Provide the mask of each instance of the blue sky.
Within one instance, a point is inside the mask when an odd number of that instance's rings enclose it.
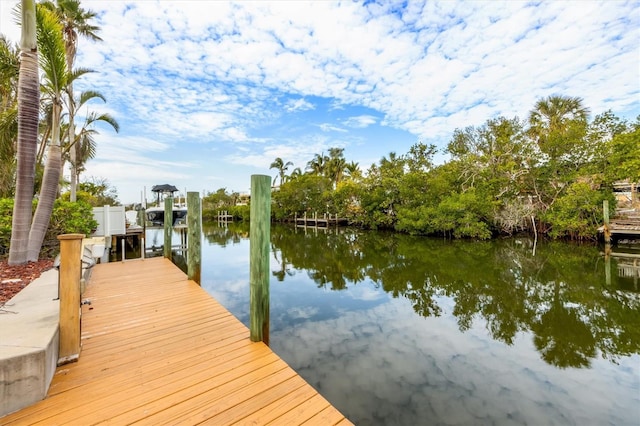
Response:
[[[145,186],[150,199],[152,185],[168,183],[189,191],[214,191],[222,187],[230,191],[249,192],[251,174],[277,175],[268,165],[278,156],[304,170],[306,163],[317,153],[327,152],[330,147],[342,147],[347,161],[357,161],[364,170],[392,151],[402,155],[418,140],[444,148],[455,129],[479,124],[498,116],[525,118],[537,99],[554,94],[582,97],[594,115],[610,109],[617,115],[632,121],[640,112],[640,1],[466,1],[340,2],[246,1],[229,3],[216,1],[84,1],[82,6],[97,13],[103,43],[80,40],[77,65],[99,71],[79,79],[75,90],[98,89],[108,101],[89,105],[93,111],[111,113],[122,126],[119,135],[107,127],[99,127],[97,158],[88,163],[84,177],[106,178],[117,190],[121,202],[138,202]],[[16,42],[20,34],[10,12],[16,0],[0,0],[0,32]],[[437,162],[447,158],[438,154]]]

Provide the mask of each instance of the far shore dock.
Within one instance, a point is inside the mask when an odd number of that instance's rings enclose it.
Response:
[[[170,261],[164,258],[97,264],[82,299],[92,302],[82,306],[81,352],[78,361],[57,367],[46,399],[1,418],[0,425],[64,424],[87,425],[100,423],[117,424],[204,424],[351,425],[349,421],[310,385],[262,342],[250,342],[249,330],[228,311]]]

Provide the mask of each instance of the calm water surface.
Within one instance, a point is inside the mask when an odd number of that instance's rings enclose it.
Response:
[[[360,425],[640,425],[640,296],[638,279],[619,277],[617,259],[607,265],[595,247],[552,243],[539,244],[535,249],[529,240],[513,239],[489,242],[451,241],[345,229],[329,232],[274,226],[271,232],[271,348],[354,423]],[[231,224],[229,228],[204,226],[202,286],[248,326],[249,320],[249,250],[248,229]]]

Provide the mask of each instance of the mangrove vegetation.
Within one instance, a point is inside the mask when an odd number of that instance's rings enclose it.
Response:
[[[347,219],[351,224],[370,229],[389,229],[415,235],[437,235],[446,237],[487,239],[497,235],[511,235],[523,232],[557,238],[594,239],[603,221],[603,201],[608,200],[612,215],[617,207],[612,185],[619,181],[629,181],[634,193],[640,180],[640,117],[631,124],[608,111],[591,119],[582,99],[562,96],[552,96],[538,100],[526,119],[500,117],[489,119],[482,125],[456,129],[442,154],[448,155],[448,161],[435,165],[436,146],[418,142],[403,154],[391,152],[365,170],[344,158],[344,148],[331,148],[327,154],[317,154],[307,163],[304,174],[297,167],[287,176],[286,171],[295,165],[279,158],[270,165],[279,172],[274,181],[281,183],[274,187],[272,213],[275,220],[284,221],[305,215],[329,213]]]

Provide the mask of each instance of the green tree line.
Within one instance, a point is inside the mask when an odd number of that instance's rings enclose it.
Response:
[[[442,235],[447,237],[487,239],[500,234],[510,235],[521,232],[535,233],[555,238],[594,239],[603,220],[603,201],[608,200],[613,215],[616,204],[612,183],[624,179],[636,185],[640,180],[640,116],[632,123],[615,116],[611,110],[591,118],[581,98],[554,95],[538,100],[525,120],[502,117],[489,119],[482,125],[456,129],[443,152],[450,157],[444,164],[435,165],[433,159],[438,151],[435,146],[417,142],[405,154],[390,153],[363,172],[357,163],[346,161],[342,148],[331,148],[328,155],[317,154],[308,162],[304,173],[298,168],[286,175],[293,163],[277,158],[270,166],[278,171],[279,186],[274,187],[272,213],[276,220],[291,220],[296,215],[330,213],[348,219],[351,224],[371,229],[389,229],[416,235]]]

